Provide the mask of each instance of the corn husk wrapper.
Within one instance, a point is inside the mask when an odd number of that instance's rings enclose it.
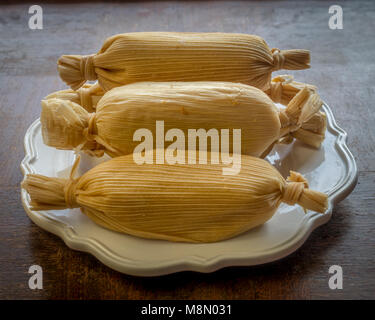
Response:
[[[113,157],[132,153],[140,141],[134,141],[134,133],[139,129],[144,128],[150,130],[155,140],[156,134],[156,121],[164,120],[164,132],[178,127],[187,138],[189,129],[203,129],[207,131],[213,128],[217,130],[230,129],[229,142],[233,141],[231,129],[241,129],[241,153],[254,156],[264,156],[269,147],[283,137],[297,130],[320,109],[322,102],[318,94],[305,87],[293,98],[284,110],[278,109],[267,95],[257,88],[241,84],[221,82],[171,82],[165,83],[143,82],[115,88],[108,92],[100,99],[95,112],[90,114],[78,104],[67,100],[53,99],[43,100],[41,118],[43,140],[47,145],[61,149],[70,149],[79,148],[93,153],[99,156],[105,152]],[[230,152],[234,150],[231,144],[229,148]]]
[[[106,91],[116,87],[136,82],[149,81],[218,81],[239,82],[265,90],[269,87],[272,72],[280,69],[297,70],[309,68],[310,58],[309,51],[298,49],[288,50],[270,49],[262,38],[254,35],[222,33],[186,33],[164,32],[141,32],[120,34],[108,38],[98,53],[84,56],[78,55],[62,55],[58,61],[58,71],[63,81],[74,90],[78,89],[88,80],[98,80],[101,87]]]
[[[309,84],[294,81],[293,76],[289,75],[280,75],[275,77],[274,77],[270,83],[270,87],[264,92],[276,103],[280,103],[284,105],[288,105],[288,104],[295,96],[295,95],[305,87],[312,91],[316,92],[317,90],[316,86]]]
[[[327,208],[327,195],[308,189],[308,183],[300,174],[292,171],[287,181],[267,161],[242,154],[240,174],[228,176],[222,175],[223,164],[149,164],[139,165],[134,162],[132,155],[114,158],[95,167],[77,179],[73,179],[74,169],[69,179],[52,178],[30,173],[21,185],[30,195],[32,210],[60,210],[68,208],[81,208],[82,212],[99,225],[115,231],[146,238],[188,242],[213,242],[233,237],[264,223],[272,217],[281,202],[291,205],[298,204],[306,209],[324,213]],[[210,159],[213,155],[208,153]]]
[[[297,130],[289,133],[290,137],[294,138],[308,145],[316,148],[320,147],[322,142],[325,138],[325,135],[327,127],[327,119],[325,113],[320,111],[312,116],[307,122],[303,123],[301,127]],[[283,137],[286,138],[288,137]]]
[[[92,84],[87,83],[77,91],[69,89],[57,91],[44,98],[44,100],[53,99],[55,98],[75,102],[81,106],[89,112],[94,112],[98,102],[105,93],[98,83]],[[290,133],[287,138],[282,139],[282,143],[291,142],[295,138],[312,147],[319,148],[325,137],[326,125],[326,115],[322,112],[317,112],[313,117],[302,124],[301,128],[296,131]],[[293,77],[289,75],[281,75],[272,79],[270,89],[266,90],[265,92],[274,102],[286,105],[295,97],[295,95],[305,87],[312,91],[316,92],[316,87],[312,85],[293,81]]]
[[[44,100],[54,99],[58,99],[71,101],[79,105],[89,112],[95,112],[97,104],[102,97],[105,93],[98,83],[93,84],[87,83],[80,88],[76,91],[71,89],[60,90],[52,93],[45,97]]]
[[[45,97],[44,100],[46,100],[55,98],[74,102],[80,105],[89,112],[93,112],[96,108],[97,103],[106,92],[100,86],[97,81],[95,84],[86,83],[81,88],[76,91],[71,89],[67,89],[54,92]],[[297,93],[305,87],[313,91],[317,91],[316,86],[304,83],[294,81],[292,75],[281,75],[273,78],[270,84],[270,88],[264,92],[276,103],[280,103],[286,105],[292,100]]]

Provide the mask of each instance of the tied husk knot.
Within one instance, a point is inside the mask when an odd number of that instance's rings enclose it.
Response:
[[[299,70],[306,69],[310,68],[310,51],[301,49],[281,50],[274,47],[271,51],[273,59],[273,67],[272,71],[275,71],[283,69],[288,70]]]
[[[28,174],[25,180],[21,183],[21,187],[29,193],[30,199],[30,205],[32,210],[40,211],[41,210],[62,210],[68,208],[76,208],[80,207],[76,201],[77,193],[77,183],[78,179],[74,179],[80,160],[80,156],[78,156],[74,162],[68,179],[47,177],[39,174]]]
[[[61,77],[73,90],[77,90],[84,85],[87,80],[97,80],[97,75],[95,69],[94,63],[94,59],[95,55],[62,55],[58,60],[58,71]]]
[[[273,60],[273,70],[275,71],[283,69],[285,61],[285,57],[282,52],[279,49],[275,48],[274,48],[270,51],[272,52]]]
[[[307,180],[299,173],[294,171],[290,171],[290,175],[287,179],[286,182],[287,181],[286,185],[282,194],[282,202],[292,205],[296,204],[299,200],[301,196],[304,191],[304,189],[309,187],[308,184]]]
[[[309,189],[308,182],[304,176],[299,173],[294,171],[290,171],[290,174],[286,181],[282,192],[281,201],[289,205],[298,204],[304,209],[305,213],[309,210],[320,212],[325,212],[328,206],[328,199],[326,194]]]
[[[80,65],[80,71],[83,79],[88,80],[92,80],[92,81],[97,79],[97,75],[95,71],[94,64],[94,54],[90,55],[87,55],[81,56]]]
[[[76,208],[80,207],[77,202],[76,199],[77,183],[78,179],[74,179],[74,177],[77,171],[80,161],[80,156],[77,156],[76,160],[75,160],[70,173],[69,179],[67,179],[65,184],[63,188],[64,193],[64,197],[67,208]]]
[[[91,113],[89,114],[88,115],[88,123],[87,127],[83,130],[83,134],[86,140],[89,141],[95,141],[95,139],[97,135],[96,116],[96,113]]]

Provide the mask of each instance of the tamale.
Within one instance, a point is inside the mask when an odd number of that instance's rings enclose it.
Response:
[[[69,100],[54,99],[42,100],[41,120],[43,140],[47,145],[61,149],[71,149],[78,148],[101,155],[105,152],[113,157],[132,153],[139,142],[134,141],[134,133],[139,129],[144,128],[150,130],[153,136],[156,137],[156,122],[162,120],[166,131],[176,128],[181,130],[188,137],[188,130],[211,129],[241,129],[241,153],[254,156],[265,156],[264,153],[270,146],[281,138],[297,130],[320,109],[322,102],[318,94],[306,88],[299,91],[284,110],[279,109],[266,94],[257,88],[238,83],[218,82],[142,82],[115,88],[108,92],[99,100],[95,113],[89,113],[79,105]]]
[[[54,92],[45,97],[44,100],[52,99],[55,98],[74,102],[80,105],[89,112],[93,112],[96,108],[96,106],[101,97],[106,93],[97,82],[93,84],[87,83],[76,91],[71,89],[67,89]],[[316,87],[312,85],[294,81],[292,75],[281,75],[273,78],[270,84],[270,88],[264,92],[276,103],[280,103],[286,105],[292,100],[297,93],[305,87],[316,92]]]
[[[90,55],[62,55],[58,61],[58,69],[61,79],[74,90],[78,89],[88,80],[97,80],[102,88],[106,91],[119,86],[136,82],[151,81],[214,81],[239,82],[265,90],[269,87],[272,72],[282,69],[297,70],[309,68],[310,55],[308,50],[295,49],[289,50],[270,49],[262,38],[254,35],[225,33],[188,33],[166,32],[139,32],[119,34],[107,39],[98,53]]]
[[[112,230],[144,238],[189,242],[213,242],[228,239],[262,224],[271,218],[282,202],[292,205],[297,204],[305,209],[323,213],[328,207],[327,195],[309,189],[306,179],[298,173],[291,171],[291,175],[286,181],[273,166],[264,160],[242,154],[241,169],[239,175],[225,176],[221,174],[223,164],[177,164],[173,165],[163,164],[150,164],[138,165],[133,161],[132,154],[111,159],[93,168],[78,178],[74,178],[74,173],[79,161],[76,161],[69,179],[47,177],[36,174],[29,174],[21,185],[30,195],[31,210],[60,210],[68,208],[81,208],[82,212],[99,225]]]

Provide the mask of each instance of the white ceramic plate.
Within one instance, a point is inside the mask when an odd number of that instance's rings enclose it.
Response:
[[[324,104],[323,109],[326,113],[328,121],[326,138],[320,150],[315,150],[297,142],[289,145],[278,145],[268,157],[268,160],[278,168],[285,178],[291,169],[300,172],[307,178],[312,189],[327,193],[329,197],[329,208],[325,214],[310,212],[305,214],[299,206],[289,206],[282,204],[273,218],[263,225],[232,239],[215,243],[202,244],[175,243],[159,240],[148,240],[122,234],[105,229],[95,224],[77,209],[72,210],[35,212],[30,210],[29,198],[26,192],[22,190],[22,200],[25,210],[32,221],[42,228],[61,237],[70,248],[91,253],[107,266],[124,273],[141,276],[154,276],[187,270],[203,272],[211,272],[227,266],[246,266],[262,264],[285,257],[300,247],[315,228],[329,221],[333,206],[348,195],[353,189],[357,181],[357,167],[354,159],[346,145],[346,134],[336,123],[329,107]],[[63,151],[45,146],[42,141],[40,122],[38,118],[30,127],[25,136],[25,151],[26,155],[21,164],[23,174],[36,173],[52,176],[67,177],[75,158],[73,151]],[[82,173],[105,159],[94,159],[84,155],[78,170]]]

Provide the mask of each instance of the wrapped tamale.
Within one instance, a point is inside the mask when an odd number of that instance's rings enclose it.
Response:
[[[265,90],[269,87],[272,72],[283,69],[290,70],[297,70],[309,68],[310,55],[308,50],[295,49],[289,50],[270,49],[262,38],[254,35],[223,33],[187,33],[165,32],[141,32],[133,33],[118,34],[107,39],[98,53],[90,55],[62,55],[58,61],[58,68],[60,76],[64,82],[74,90],[78,89],[88,80],[97,80],[102,88],[106,91],[116,87],[136,82],[147,81],[216,81],[239,82]]]
[[[44,100],[55,98],[71,101],[81,105],[85,109],[90,112],[94,111],[99,100],[106,93],[97,82],[93,84],[87,83],[76,91],[71,89],[67,89],[54,92],[45,97]],[[270,86],[265,92],[275,103],[280,103],[284,105],[287,105],[297,93],[305,87],[316,92],[316,87],[312,85],[294,81],[292,75],[280,75],[272,79]]]
[[[95,113],[89,113],[79,105],[69,100],[54,99],[42,100],[41,121],[43,139],[46,145],[62,149],[71,149],[78,148],[101,155],[105,152],[113,157],[132,153],[139,142],[134,141],[134,134],[139,129],[148,129],[156,138],[156,122],[163,121],[164,131],[176,128],[182,131],[187,138],[190,130],[241,129],[241,153],[254,156],[264,156],[269,147],[283,137],[297,130],[320,109],[322,102],[318,94],[304,87],[291,101],[285,109],[279,109],[265,93],[258,89],[247,85],[224,82],[142,82],[115,88],[108,92],[99,100]]]
[[[28,174],[21,186],[30,194],[31,210],[57,210],[69,208],[81,208],[82,212],[99,225],[112,230],[140,237],[185,242],[214,242],[233,237],[262,224],[271,218],[282,202],[291,205],[298,204],[305,209],[323,213],[327,208],[327,195],[309,189],[307,182],[299,173],[293,172],[286,181],[274,167],[264,160],[242,154],[241,169],[240,174],[228,176],[222,175],[223,164],[149,164],[139,165],[134,162],[131,154],[111,159],[93,168],[78,178],[74,178],[74,171],[79,161],[76,161],[69,179],[47,177],[36,174]]]
[[[44,98],[44,100],[54,99],[54,98],[71,101],[77,103],[89,112],[94,112],[97,104],[100,99],[105,93],[98,83],[92,84],[85,83],[81,88],[76,91],[69,89],[54,92]],[[325,137],[326,123],[326,119],[325,114],[319,111],[310,119],[303,123],[301,128],[293,132],[291,132],[287,139],[283,139],[284,142],[293,140],[293,137],[313,147],[318,148],[321,144]],[[305,87],[312,91],[316,91],[316,87],[312,85],[293,81],[293,77],[289,75],[281,75],[272,79],[270,88],[264,92],[275,102],[286,105],[292,100],[297,93]]]

